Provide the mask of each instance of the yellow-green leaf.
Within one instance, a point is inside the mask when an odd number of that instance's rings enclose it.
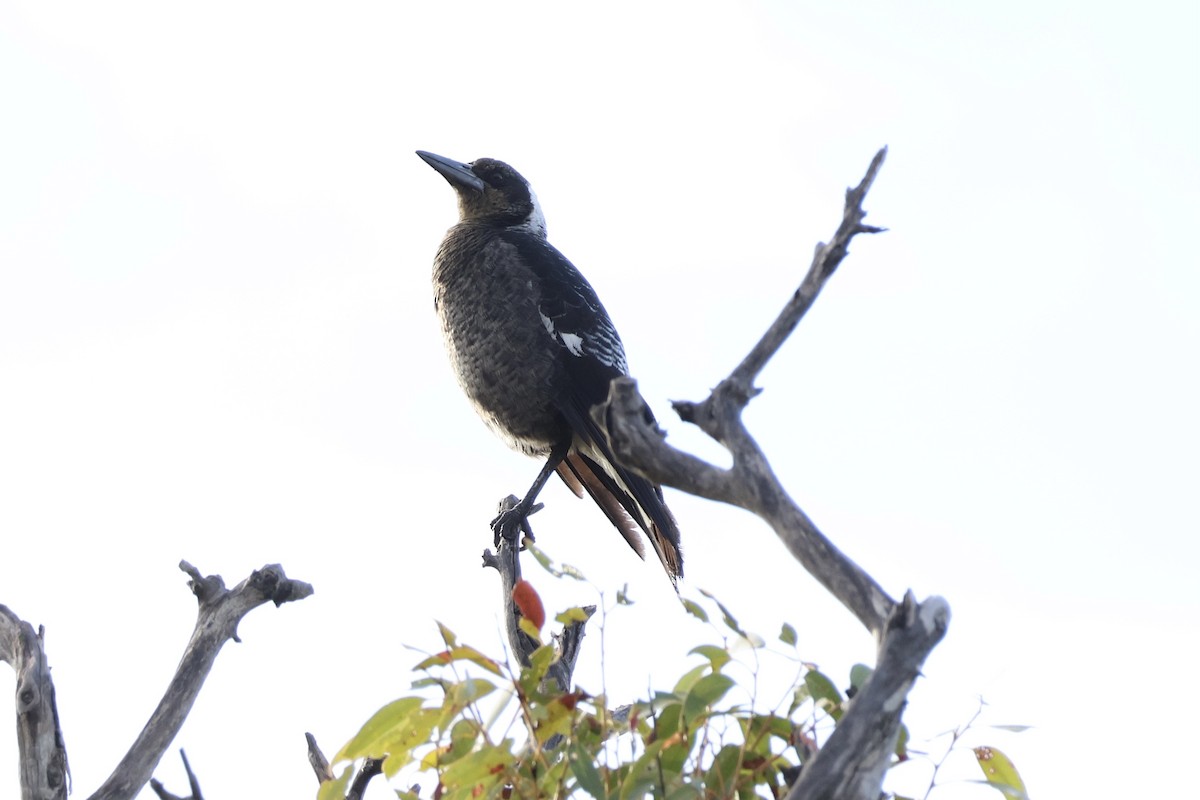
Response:
[[[721,673],[714,673],[705,676],[695,683],[684,700],[684,717],[690,721],[700,715],[704,710],[723,697],[734,684],[733,679]]]
[[[988,784],[1002,792],[1008,797],[1020,800],[1027,800],[1027,793],[1024,784],[1011,760],[998,749],[987,746],[974,747],[975,756]]]
[[[362,727],[359,731],[334,757],[334,762],[365,757],[381,757],[386,754],[383,748],[396,732],[407,725],[413,713],[421,708],[423,700],[417,697],[407,697],[392,702],[377,711]]]
[[[681,597],[681,601],[686,611],[703,622],[708,622],[709,618],[706,611],[697,602]]]
[[[339,776],[332,780],[326,781],[320,785],[318,793],[318,800],[343,800],[351,778],[354,773],[354,765],[352,764],[346,767]]]
[[[688,654],[698,654],[708,659],[714,671],[719,671],[724,665],[730,661],[731,657],[728,652],[724,648],[713,645],[699,645],[691,650]]]
[[[577,741],[571,747],[568,757],[571,769],[581,789],[597,800],[603,800],[607,797],[601,776],[593,760],[593,756],[585,750]]]

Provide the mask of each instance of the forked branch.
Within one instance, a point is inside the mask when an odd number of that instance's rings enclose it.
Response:
[[[733,464],[726,470],[668,445],[631,378],[614,379],[606,402],[592,409],[592,414],[621,463],[656,482],[749,510],[769,524],[801,565],[831,593],[874,635],[878,646],[876,670],[823,749],[805,767],[788,797],[875,800],[896,741],[905,699],[926,656],[944,635],[949,621],[949,606],[937,596],[919,605],[910,592],[899,605],[863,569],[837,549],[788,494],[772,470],[765,455],[742,421],[742,410],[759,391],[752,383],[793,331],[848,253],[849,244],[856,235],[884,230],[865,224],[862,204],[886,156],[886,147],[877,153],[859,185],[847,190],[843,218],[829,243],[819,243],[806,275],[780,314],[742,362],[701,402],[677,402],[672,405],[682,420],[695,424],[730,452]]]

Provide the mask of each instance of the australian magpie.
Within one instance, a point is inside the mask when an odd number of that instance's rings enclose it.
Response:
[[[514,536],[552,472],[556,472],[578,497],[587,492],[640,556],[644,556],[639,527],[645,533],[673,583],[683,574],[679,529],[663,498],[661,488],[620,466],[588,412],[607,397],[611,379],[628,373],[623,345],[613,323],[587,279],[547,240],[545,221],[531,185],[509,165],[487,157],[465,164],[421,150],[417,154],[448,181],[457,193],[460,220],[446,234],[435,257],[433,271],[434,299],[451,363],[461,385],[482,419],[511,447],[526,454],[548,459],[534,483],[516,507],[493,520],[494,534]]]

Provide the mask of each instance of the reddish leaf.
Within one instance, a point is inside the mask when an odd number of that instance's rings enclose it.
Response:
[[[522,616],[529,620],[540,631],[545,621],[545,611],[539,596],[533,586],[526,579],[520,579],[513,590],[513,600],[517,606]]]

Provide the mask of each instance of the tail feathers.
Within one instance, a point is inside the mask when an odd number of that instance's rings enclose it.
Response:
[[[604,458],[600,453],[595,454],[604,460],[599,462],[589,455],[573,450],[556,470],[567,485],[580,497],[584,490],[589,494],[640,557],[645,557],[639,529],[644,530],[674,586],[682,575],[682,560],[679,530],[673,516],[665,504],[660,488]]]

